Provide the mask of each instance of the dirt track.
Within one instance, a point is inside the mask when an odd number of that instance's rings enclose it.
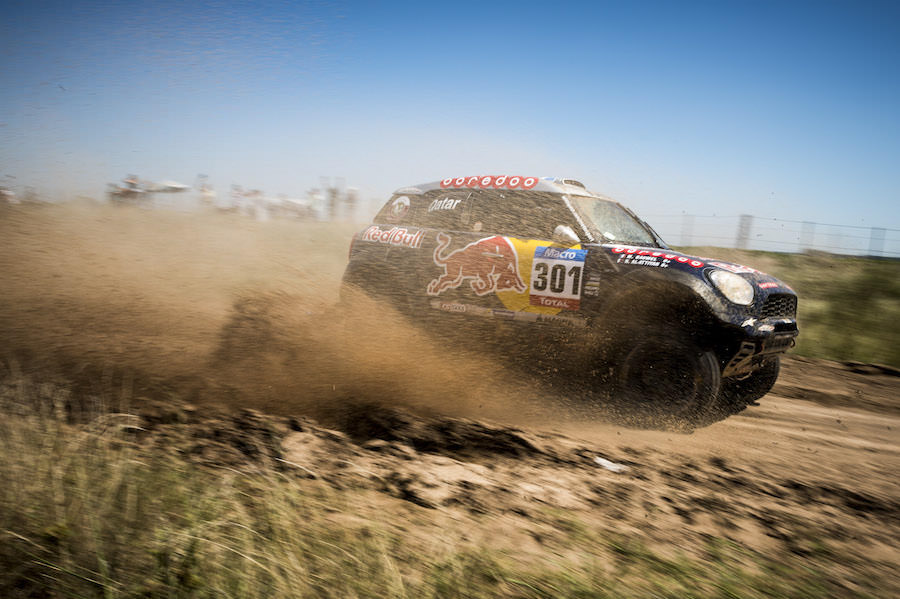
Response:
[[[242,463],[266,455],[302,475],[373,492],[373,514],[385,509],[407,513],[410,535],[427,535],[434,525],[443,525],[450,541],[488,542],[536,555],[567,550],[555,544],[570,514],[592,528],[642,539],[655,548],[699,552],[705,538],[720,537],[765,554],[813,555],[825,545],[839,553],[849,575],[834,574],[850,588],[869,573],[900,590],[900,480],[900,375],[891,369],[792,357],[786,360],[776,390],[744,413],[690,434],[639,430],[583,418],[583,413],[516,374],[454,352],[385,316],[381,325],[361,332],[337,327],[327,318],[346,256],[349,228],[283,223],[256,223],[221,215],[204,216],[73,205],[0,210],[0,339],[4,371],[61,369],[68,377],[97,372],[121,388],[121,402],[143,416],[148,443],[172,443],[200,461]],[[248,436],[266,450],[251,456],[245,450]],[[628,469],[615,473],[597,462],[598,456]]]

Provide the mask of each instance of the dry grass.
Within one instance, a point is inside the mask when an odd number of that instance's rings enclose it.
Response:
[[[6,458],[0,463],[0,597],[139,597],[143,598],[224,597],[460,597],[781,597],[856,596],[853,591],[831,584],[827,572],[837,558],[823,543],[812,543],[809,555],[777,562],[727,541],[711,538],[701,559],[678,553],[663,558],[632,538],[604,536],[570,514],[557,542],[566,552],[548,550],[539,566],[521,561],[515,551],[462,544],[433,543],[423,546],[400,532],[409,528],[402,511],[373,513],[362,490],[344,489],[280,471],[276,464],[259,463],[242,470],[197,466],[183,455],[134,443],[138,418],[125,414],[101,414],[85,425],[67,425],[62,408],[70,391],[58,382],[39,383],[27,376],[5,376],[0,395],[0,450]],[[113,388],[96,395],[98,408],[112,403]],[[426,533],[442,535],[441,525],[434,523]]]

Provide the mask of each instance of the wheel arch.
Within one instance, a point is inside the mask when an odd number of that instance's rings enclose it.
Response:
[[[599,307],[594,319],[594,328],[600,335],[611,338],[624,329],[639,326],[672,326],[677,325],[690,335],[703,348],[716,351],[718,358],[722,343],[726,337],[727,324],[716,314],[717,300],[710,301],[711,290],[693,277],[636,276],[626,279],[616,292]]]

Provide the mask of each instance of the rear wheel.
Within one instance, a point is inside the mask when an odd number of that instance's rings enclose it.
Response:
[[[633,329],[630,336],[617,345],[617,355],[613,362],[613,399],[623,404],[631,421],[641,426],[681,429],[688,428],[705,422],[716,401],[721,383],[721,373],[715,354],[700,347],[685,331],[673,328],[664,328],[649,332]]]

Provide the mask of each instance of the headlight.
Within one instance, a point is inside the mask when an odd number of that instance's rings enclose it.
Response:
[[[739,305],[748,305],[753,301],[754,295],[754,290],[752,285],[744,278],[736,274],[724,270],[714,269],[709,274],[709,278],[719,291],[730,301]]]

